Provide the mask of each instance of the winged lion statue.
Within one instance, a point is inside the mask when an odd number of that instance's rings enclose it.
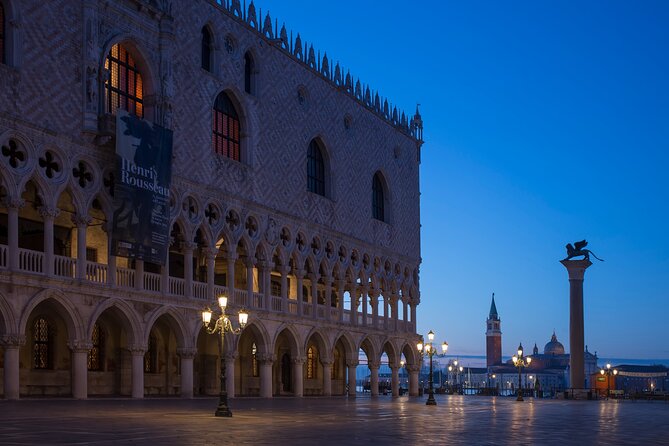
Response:
[[[566,245],[567,257],[563,260],[568,260],[574,258],[572,257],[584,256],[583,260],[589,260],[590,254],[597,260],[604,261],[604,260],[599,258],[590,250],[585,248],[589,243],[585,240],[581,240],[583,241],[574,242],[574,244],[569,243]]]

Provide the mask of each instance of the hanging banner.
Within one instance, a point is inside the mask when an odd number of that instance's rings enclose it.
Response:
[[[162,265],[166,262],[169,236],[169,191],[171,179],[172,131],[146,121],[118,108],[116,127],[116,166],[114,182],[114,207],[111,251],[113,255],[138,259]]]

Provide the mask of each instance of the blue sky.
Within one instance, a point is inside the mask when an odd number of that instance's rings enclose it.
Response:
[[[425,1],[414,4],[404,1],[331,2],[260,0],[255,4],[301,36],[406,111],[412,112],[420,102],[425,125],[421,170],[422,269],[418,328],[421,333],[434,330],[438,338],[448,340],[451,354],[483,354],[485,350],[485,320],[494,291],[502,323],[504,356],[512,354],[520,341],[527,347],[546,344],[554,330],[568,349],[569,310],[567,273],[558,261],[565,256],[564,244],[585,238],[603,263],[596,262],[585,274],[585,338],[590,350],[606,357],[669,358],[669,343],[663,328],[669,315],[669,240],[667,219],[669,204],[669,26],[669,2],[590,1]]]

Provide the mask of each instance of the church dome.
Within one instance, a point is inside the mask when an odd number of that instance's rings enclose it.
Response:
[[[551,338],[551,341],[546,344],[544,348],[544,355],[565,355],[564,345],[558,341],[555,332],[554,332]]]

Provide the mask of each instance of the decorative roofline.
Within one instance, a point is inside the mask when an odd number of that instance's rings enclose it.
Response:
[[[229,16],[257,32],[272,45],[281,50],[322,78],[330,82],[339,90],[345,93],[392,126],[401,132],[414,139],[418,145],[423,144],[423,122],[417,105],[415,115],[410,118],[376,91],[372,90],[369,85],[362,84],[359,78],[354,81],[354,77],[337,62],[333,69],[326,52],[321,56],[320,50],[316,53],[313,44],[303,41],[299,33],[294,39],[292,30],[289,37],[284,23],[279,31],[277,19],[273,23],[268,11],[262,20],[262,9],[256,10],[253,0],[246,7],[246,0],[241,5],[240,0],[210,0]]]

